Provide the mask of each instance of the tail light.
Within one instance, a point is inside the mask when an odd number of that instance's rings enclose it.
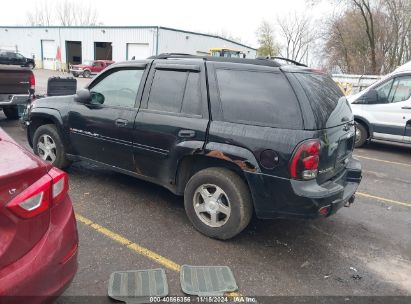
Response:
[[[30,88],[31,90],[35,90],[35,77],[33,73],[31,72],[29,76],[29,82]]]
[[[320,141],[315,139],[316,140],[308,140],[300,144],[294,154],[290,164],[290,172],[291,178],[301,180],[310,180],[316,178],[318,173],[319,157],[321,145]]]
[[[7,204],[7,208],[19,217],[26,219],[34,217],[44,212],[62,201],[62,200],[68,191],[68,178],[66,173],[56,168],[52,168],[48,173],[15,197]]]

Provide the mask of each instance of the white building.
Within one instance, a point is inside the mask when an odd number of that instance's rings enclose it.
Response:
[[[76,64],[89,60],[100,59],[119,61],[129,60],[133,58],[140,59],[163,53],[186,53],[196,55],[207,55],[210,48],[224,47],[241,51],[249,58],[256,58],[256,49],[221,37],[205,34],[156,26],[90,26],[84,27],[80,26],[72,27],[53,26],[43,27],[13,26],[0,26],[0,48],[14,49],[27,57],[34,57],[38,68],[55,69],[59,66],[56,58],[60,47],[62,67],[66,67],[67,63]]]

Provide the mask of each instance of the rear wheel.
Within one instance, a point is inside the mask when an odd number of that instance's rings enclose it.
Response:
[[[184,194],[184,200],[186,213],[195,228],[204,234],[210,237],[224,240],[232,238],[241,232],[250,222],[252,215],[252,200],[247,186],[243,180],[236,174],[228,169],[220,168],[210,168],[198,172],[188,181]]]
[[[33,138],[33,147],[34,153],[44,160],[50,162],[56,167],[63,169],[69,166],[71,163],[66,157],[66,149],[64,145],[60,135],[55,125],[51,124],[47,124],[39,127],[35,132]]]
[[[11,120],[15,120],[19,118],[19,115],[17,106],[11,106],[7,107],[4,107],[3,110],[4,113],[7,118]]]
[[[361,123],[357,123],[356,126],[355,146],[357,148],[363,146],[366,141],[368,138],[368,132],[364,125]]]
[[[83,73],[83,77],[85,78],[89,78],[91,74],[91,72],[87,70],[86,69]]]

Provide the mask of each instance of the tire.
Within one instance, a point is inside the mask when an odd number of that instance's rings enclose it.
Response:
[[[236,173],[224,168],[209,168],[200,171],[193,175],[187,184],[184,193],[184,201],[186,213],[191,222],[196,229],[203,234],[212,238],[224,240],[232,238],[240,233],[249,223],[252,217],[253,211],[251,195],[245,182]],[[216,216],[217,220],[213,222],[211,214],[216,208],[224,210],[225,214],[218,211]],[[208,206],[203,198],[205,193],[215,196],[209,197],[210,199]],[[224,192],[220,196],[216,195],[217,191],[213,193],[212,189],[217,187]],[[200,189],[206,188],[206,192],[201,194],[199,193]],[[203,212],[199,211],[202,207],[208,210]],[[216,203],[216,197],[220,197]],[[226,215],[229,209],[229,216]]]
[[[357,123],[356,126],[356,132],[355,145],[355,149],[364,145],[368,138],[368,132],[364,125],[361,123]]]
[[[66,168],[72,164],[66,157],[66,148],[57,129],[55,125],[49,124],[40,126],[34,133],[33,140],[33,147],[34,153],[44,160],[50,162],[56,167],[62,169]],[[54,148],[50,149],[47,154],[40,146],[41,144],[52,147],[50,146],[54,143]],[[44,142],[46,137],[48,139],[48,143]],[[51,154],[54,153],[54,160]]]
[[[19,119],[19,115],[17,106],[8,106],[10,107],[5,107],[4,106],[3,111],[6,117],[10,120],[15,120]]]
[[[77,78],[79,75],[78,73],[72,73],[73,76]]]
[[[83,73],[83,77],[85,78],[89,78],[91,74],[91,72],[87,70],[86,69]]]
[[[34,64],[33,63],[29,63],[27,66],[28,68],[33,69],[34,69]]]

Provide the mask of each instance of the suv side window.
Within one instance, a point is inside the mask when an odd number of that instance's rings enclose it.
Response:
[[[200,78],[200,74],[195,72],[183,71],[165,70],[157,69],[155,72],[152,86],[149,95],[147,109],[152,110],[175,113],[179,113],[199,115],[201,114],[201,101]]]
[[[302,119],[300,107],[292,88],[283,74],[279,73],[258,71],[244,70],[217,69],[216,73],[222,107],[223,116],[226,121],[246,124],[275,127],[279,127],[289,129],[298,129],[302,127]]]
[[[97,104],[103,104],[108,106],[127,107],[135,107],[136,98],[144,70],[142,69],[121,69],[113,72],[109,74],[90,89],[92,96],[92,103]]]

